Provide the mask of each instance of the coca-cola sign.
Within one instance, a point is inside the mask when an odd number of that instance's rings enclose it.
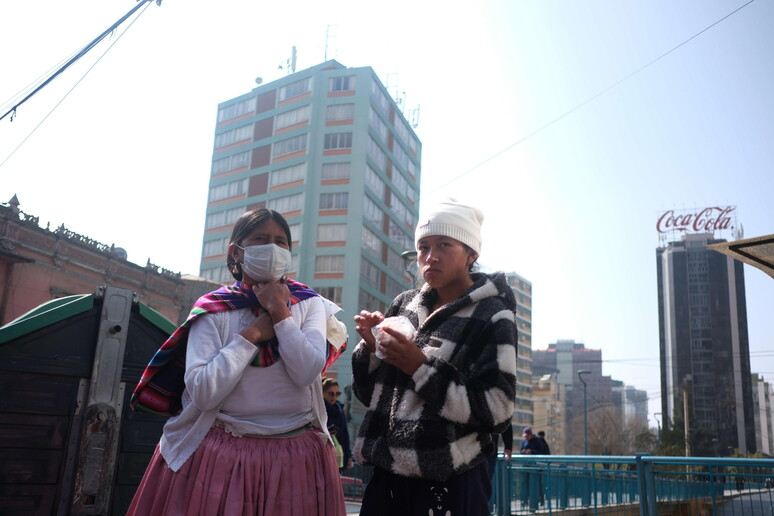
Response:
[[[728,206],[726,207],[709,207],[693,211],[680,211],[670,210],[663,213],[659,218],[656,227],[659,233],[665,233],[674,231],[699,233],[703,232],[712,233],[719,230],[734,229],[733,221],[735,217],[735,206]]]

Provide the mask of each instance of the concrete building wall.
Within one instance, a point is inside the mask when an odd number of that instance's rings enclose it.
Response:
[[[5,324],[43,303],[56,298],[79,294],[92,294],[101,284],[134,290],[139,300],[177,324],[181,323],[189,312],[194,299],[218,286],[214,283],[195,277],[182,278],[180,274],[149,263],[143,267],[128,261],[125,250],[100,243],[66,229],[63,225],[54,230],[40,226],[38,218],[21,211],[18,205],[0,204],[0,325]]]

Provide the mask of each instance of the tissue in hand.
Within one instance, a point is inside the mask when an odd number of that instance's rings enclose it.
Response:
[[[372,328],[372,332],[376,340],[376,356],[380,359],[384,359],[385,355],[383,351],[384,345],[395,339],[393,336],[383,331],[381,328],[388,327],[399,332],[408,339],[413,339],[416,333],[416,329],[408,318],[404,316],[394,316],[385,318],[380,324]]]

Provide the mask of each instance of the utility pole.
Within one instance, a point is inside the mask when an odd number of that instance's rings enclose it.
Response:
[[[592,372],[588,370],[581,370],[577,373],[579,379],[583,385],[584,407],[584,455],[588,455],[588,443],[587,420],[587,383],[583,379],[583,374],[589,374]]]
[[[689,392],[691,379],[691,375],[686,375],[683,384],[683,400],[684,422],[685,457],[691,457],[690,434],[689,400]]]

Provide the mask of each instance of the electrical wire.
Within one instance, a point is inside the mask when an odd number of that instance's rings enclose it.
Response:
[[[10,115],[12,120],[18,107],[31,98],[63,72],[87,53],[103,39],[117,28],[122,23],[131,16],[138,10],[144,6],[143,13],[147,8],[152,0],[143,0],[139,3],[121,18],[88,44],[79,52],[33,90],[1,116],[0,121]]]
[[[0,168],[6,163],[37,130],[53,113],[85,78],[92,70],[104,57],[138,19],[145,11],[144,9],[127,27],[123,32],[118,35],[102,54],[84,73],[81,77],[53,107],[44,117],[9,154],[0,164]]]
[[[653,59],[599,92],[593,95],[557,117],[551,120],[515,142],[485,159],[471,168],[453,177],[449,180],[434,189],[427,192],[427,196],[435,193],[472,172],[501,155],[505,153],[563,119],[621,84],[685,45],[699,36],[735,14],[755,1],[756,0],[750,0],[721,18],[672,48]]]

